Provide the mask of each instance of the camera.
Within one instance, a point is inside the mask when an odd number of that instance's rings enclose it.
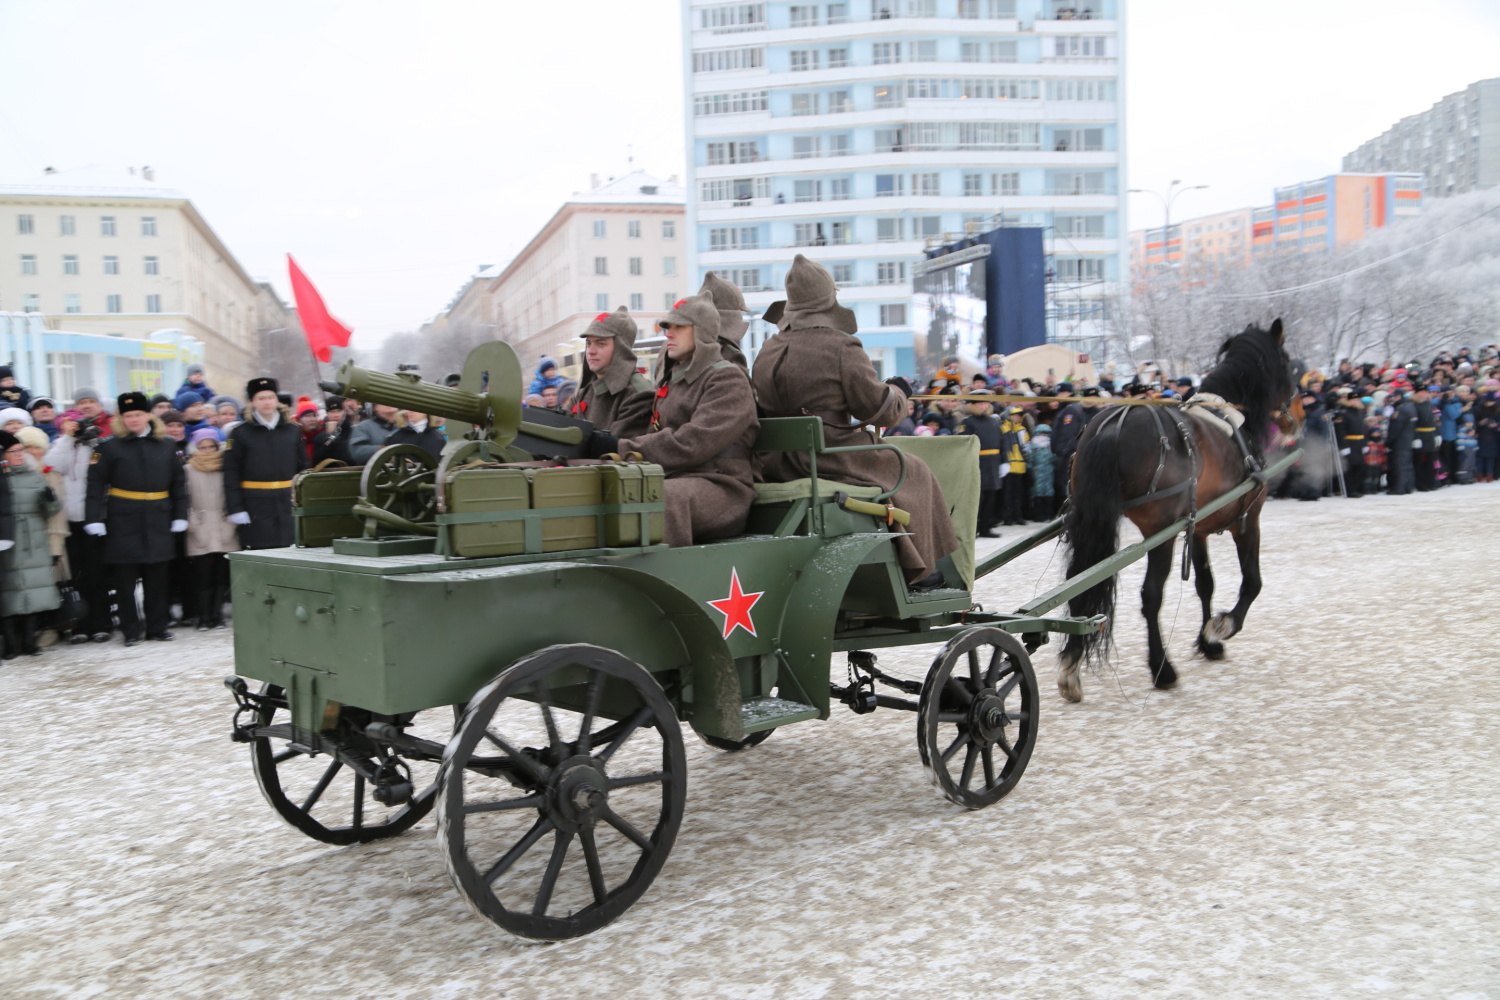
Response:
[[[102,433],[101,429],[97,425],[89,424],[78,430],[76,437],[80,443],[92,442],[100,437]]]

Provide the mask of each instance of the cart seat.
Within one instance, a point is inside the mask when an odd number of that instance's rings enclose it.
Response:
[[[783,483],[754,483],[756,496],[753,503],[757,505],[784,503],[812,498],[812,478],[803,478]],[[836,492],[842,492],[855,499],[873,499],[882,492],[878,486],[857,486],[820,478],[817,482],[817,491],[820,501],[832,501]]]

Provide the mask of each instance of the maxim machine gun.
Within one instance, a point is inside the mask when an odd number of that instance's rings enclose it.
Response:
[[[819,417],[763,419],[755,450],[805,452],[812,477],[758,486],[745,535],[704,545],[665,547],[663,470],[631,459],[579,460],[589,424],[520,407],[521,372],[510,346],[494,342],[472,352],[456,389],[345,365],[329,389],[354,398],[446,417],[449,440],[440,461],[412,446],[385,447],[363,468],[303,472],[294,483],[297,547],[231,553],[235,656],[233,739],[248,743],[262,794],[287,823],[323,843],[358,844],[401,834],[437,807],[436,833],[455,885],[481,916],[518,935],[553,940],[587,933],[612,921],[641,897],[667,859],[684,812],[686,772],[683,725],[720,751],[746,751],[781,727],[829,717],[832,708],[913,712],[920,759],[941,795],[972,810],[997,802],[1022,778],[1037,735],[1039,693],[1028,653],[1054,632],[1091,633],[1104,622],[1047,613],[1148,550],[1142,541],[1008,614],[981,609],[970,595],[974,580],[1062,531],[1059,519],[975,562],[973,533],[979,492],[976,437],[906,438],[841,448],[826,447]],[[892,541],[910,519],[890,502],[896,492],[818,479],[820,454],[876,449],[921,456],[943,485],[961,544],[941,565],[949,587],[909,593]],[[937,644],[924,680],[879,670],[873,648]],[[1202,518],[1252,487],[1250,481],[1197,512]],[[848,657],[831,682],[834,655]]]

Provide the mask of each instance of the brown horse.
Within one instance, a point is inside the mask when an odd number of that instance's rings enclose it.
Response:
[[[1146,537],[1167,527],[1234,487],[1262,466],[1272,420],[1289,434],[1301,423],[1291,364],[1283,345],[1283,325],[1278,318],[1266,332],[1253,324],[1221,345],[1216,367],[1203,379],[1200,390],[1237,405],[1246,420],[1234,437],[1223,432],[1210,414],[1223,414],[1223,408],[1197,407],[1122,406],[1096,414],[1081,437],[1072,466],[1065,534],[1069,552],[1069,577],[1111,557],[1119,548],[1119,521],[1123,513]],[[1209,517],[1193,522],[1188,541],[1203,618],[1196,646],[1207,659],[1222,659],[1226,640],[1239,632],[1262,584],[1259,568],[1260,514],[1267,492],[1263,484]],[[1058,685],[1064,698],[1076,702],[1083,698],[1079,672],[1082,662],[1107,658],[1115,604],[1115,581],[1113,577],[1070,601],[1071,615],[1109,615],[1109,627],[1097,634],[1070,636],[1061,655]],[[1178,677],[1164,647],[1158,617],[1176,546],[1175,539],[1149,552],[1141,606],[1148,626],[1148,664],[1156,688],[1174,687]],[[1238,600],[1230,612],[1212,613],[1213,582],[1206,537],[1229,530],[1236,545],[1242,577]]]

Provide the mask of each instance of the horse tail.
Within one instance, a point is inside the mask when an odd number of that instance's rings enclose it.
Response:
[[[1065,538],[1068,556],[1067,576],[1071,578],[1110,558],[1119,550],[1119,524],[1124,508],[1121,477],[1118,459],[1123,416],[1110,419],[1079,444],[1072,467],[1072,485],[1065,523]],[[1110,620],[1102,631],[1082,636],[1070,636],[1063,656],[1074,667],[1083,659],[1095,662],[1107,659],[1112,644],[1113,620],[1116,601],[1116,576],[1112,576],[1071,599],[1069,605],[1070,615],[1089,617],[1102,614]]]

